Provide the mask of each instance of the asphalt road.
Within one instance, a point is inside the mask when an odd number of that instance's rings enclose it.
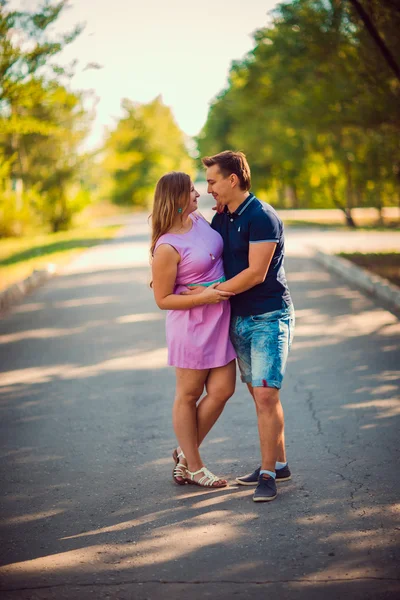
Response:
[[[203,447],[203,455],[209,468],[230,480],[230,487],[219,491],[173,485],[171,452],[175,444],[170,415],[174,389],[174,371],[166,366],[164,315],[156,308],[150,289],[147,253],[148,233],[145,218],[137,214],[116,240],[88,251],[0,322],[1,499],[0,593],[1,599],[187,599],[213,598],[335,600],[342,595],[355,600],[396,598],[400,594],[398,533],[399,529],[398,427],[400,368],[400,326],[398,318],[310,260],[309,246],[333,232],[288,231],[287,272],[297,312],[297,328],[283,391],[289,463],[294,476],[291,482],[280,484],[278,500],[264,505],[251,502],[252,491],[234,485],[234,477],[252,470],[259,462],[255,410],[241,383]]]

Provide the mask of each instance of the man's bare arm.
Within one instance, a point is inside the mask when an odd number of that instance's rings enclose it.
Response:
[[[250,243],[249,248],[249,267],[234,277],[225,282],[218,285],[217,290],[229,291],[238,294],[248,290],[264,281],[274,254],[277,244],[273,242],[260,242],[256,243]]]

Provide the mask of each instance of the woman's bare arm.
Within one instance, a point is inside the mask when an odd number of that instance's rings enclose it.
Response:
[[[152,264],[153,290],[156,303],[159,308],[165,310],[186,310],[198,306],[206,304],[214,304],[228,299],[233,294],[229,292],[215,290],[214,286],[210,286],[194,296],[187,296],[174,294],[174,290],[176,279],[178,266],[180,259],[179,253],[169,244],[161,244],[156,250],[154,255]]]

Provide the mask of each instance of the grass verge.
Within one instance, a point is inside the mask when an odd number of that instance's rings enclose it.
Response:
[[[349,260],[355,264],[378,275],[387,279],[392,283],[400,287],[400,253],[396,252],[383,252],[381,253],[339,253],[342,257]]]
[[[29,276],[34,269],[44,269],[49,262],[60,268],[85,249],[104,242],[114,237],[119,227],[118,225],[109,226],[92,228],[88,227],[74,229],[70,231],[30,236],[29,237],[0,239],[0,291],[17,282]]]
[[[283,219],[285,227],[300,228],[308,228],[332,230],[341,230],[357,232],[358,231],[400,231],[400,224],[399,220],[394,220],[390,221],[388,220],[385,226],[380,225],[372,222],[372,223],[367,222],[357,225],[356,229],[350,228],[343,222],[318,220],[320,221],[303,220]]]

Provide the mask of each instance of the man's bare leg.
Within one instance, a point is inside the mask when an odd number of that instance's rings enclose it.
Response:
[[[284,425],[284,421],[283,410],[280,401],[279,401],[281,417],[282,421],[282,429],[280,434],[279,434],[276,448],[276,452],[277,452],[273,470],[275,470],[275,462],[277,461],[283,463],[287,463],[286,456],[285,444]],[[259,413],[258,406],[254,394],[254,390],[275,390],[278,394],[278,400],[279,398],[279,391],[275,388],[253,388],[252,384],[247,384],[249,391],[252,396],[255,403],[258,420],[260,429]],[[262,446],[261,437],[260,433],[260,446]],[[272,397],[277,394],[272,393]],[[261,395],[257,393],[260,397],[261,402]],[[269,394],[267,391],[267,397]],[[261,451],[261,457],[262,455],[262,449]]]

